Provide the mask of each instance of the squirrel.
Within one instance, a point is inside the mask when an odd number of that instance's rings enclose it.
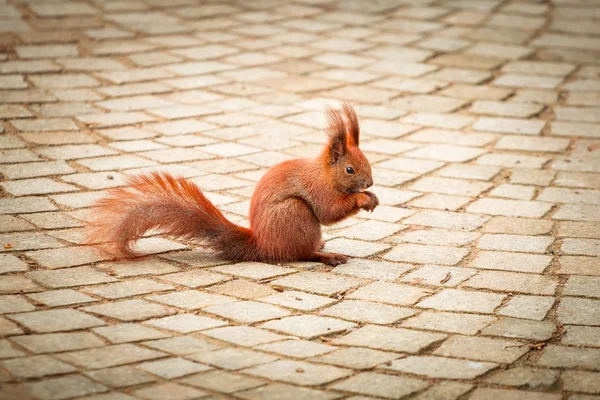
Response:
[[[322,252],[321,225],[330,225],[355,214],[360,210],[373,211],[380,202],[375,194],[365,190],[373,184],[371,165],[359,148],[360,129],[356,113],[348,103],[344,102],[341,110],[328,109],[328,143],[320,156],[314,159],[294,159],[277,164],[268,170],[258,183],[252,196],[249,215],[250,229],[231,222],[207,199],[197,185],[180,177],[158,172],[130,177],[127,186],[110,189],[107,196],[97,201],[86,226],[87,241],[117,259],[133,258],[138,256],[130,245],[151,228],[172,237],[202,241],[222,259],[237,262],[253,261],[275,264],[284,262],[315,261],[334,266],[348,262],[349,256]]]

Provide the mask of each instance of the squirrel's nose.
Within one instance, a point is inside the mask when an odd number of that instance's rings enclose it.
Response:
[[[373,179],[371,178],[367,178],[367,180],[365,182],[365,189],[366,189],[372,186],[373,184]]]

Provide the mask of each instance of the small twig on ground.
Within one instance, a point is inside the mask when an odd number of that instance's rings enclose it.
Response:
[[[441,280],[440,281],[439,283],[443,284],[447,282],[451,279],[451,274],[452,273],[448,272],[445,277]]]

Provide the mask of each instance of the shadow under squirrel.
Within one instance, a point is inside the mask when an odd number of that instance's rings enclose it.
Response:
[[[328,129],[329,141],[321,155],[315,159],[296,159],[283,162],[269,169],[258,183],[252,196],[249,215],[250,228],[239,226],[231,222],[208,200],[194,183],[166,173],[154,173],[129,178],[128,186],[111,189],[108,195],[97,202],[86,227],[87,241],[94,244],[117,259],[137,257],[130,245],[150,229],[156,229],[163,234],[177,238],[198,240],[204,242],[222,258],[236,262],[249,261],[272,263],[299,261],[316,261],[335,266],[347,262],[349,256],[322,252],[321,225],[330,225],[355,214],[360,210],[373,211],[379,203],[375,194],[365,190],[373,184],[370,164],[359,148],[359,125],[357,115],[350,105],[343,103],[342,111],[328,109]]]

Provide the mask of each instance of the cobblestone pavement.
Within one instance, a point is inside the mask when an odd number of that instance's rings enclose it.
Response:
[[[494,0],[410,1],[257,0],[200,4],[197,0],[136,0],[42,1],[0,0],[0,171],[2,175],[0,207],[0,399],[167,399],[327,400],[344,399],[598,400],[600,391],[600,0],[512,1]],[[283,265],[227,264],[192,244],[149,235],[137,245],[151,255],[140,262],[114,263],[81,244],[81,227],[93,202],[132,174],[159,169],[181,174],[199,184],[230,219],[244,222],[254,184],[270,166],[283,160],[318,154],[324,141],[325,106],[343,98],[356,106],[363,128],[362,147],[372,163],[380,208],[326,229],[327,249],[353,255],[350,263],[332,269],[312,262]]]

